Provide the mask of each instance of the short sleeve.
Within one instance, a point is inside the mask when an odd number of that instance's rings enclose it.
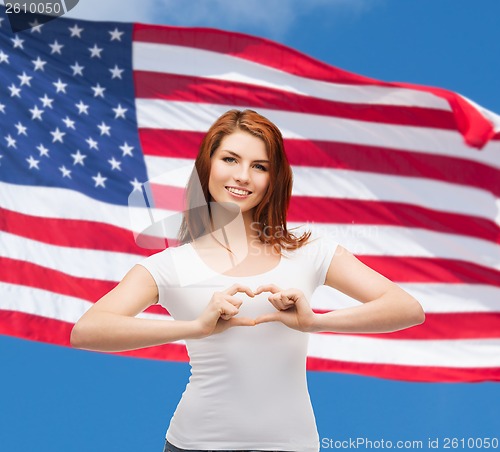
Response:
[[[338,245],[338,242],[332,238],[327,236],[314,236],[312,235],[310,239],[311,241],[311,247],[309,251],[311,261],[317,275],[316,286],[324,285],[325,283],[327,273]]]
[[[167,247],[167,249],[152,255],[137,263],[146,268],[155,281],[158,289],[159,297],[159,304],[163,304],[165,297],[165,290],[169,287],[175,285],[175,275],[172,271],[172,262],[171,249]]]

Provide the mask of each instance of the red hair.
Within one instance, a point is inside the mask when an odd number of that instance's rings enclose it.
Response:
[[[291,168],[284,150],[283,137],[278,127],[266,118],[252,110],[230,110],[218,118],[210,128],[202,141],[195,162],[195,167],[188,182],[186,194],[187,201],[179,236],[180,243],[186,243],[212,231],[209,202],[212,200],[208,189],[211,166],[211,157],[220,145],[223,138],[237,131],[244,131],[260,139],[264,142],[270,163],[269,168],[270,178],[267,190],[262,200],[255,208],[253,214],[253,220],[258,229],[261,242],[274,245],[280,253],[282,249],[296,249],[305,244],[310,236],[310,232],[306,232],[299,237],[287,230],[286,218],[292,191],[293,176]]]

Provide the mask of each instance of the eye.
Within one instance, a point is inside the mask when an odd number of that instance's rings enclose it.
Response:
[[[236,162],[236,159],[233,157],[226,157],[222,158],[222,160],[228,163],[232,163]]]
[[[259,170],[263,171],[267,171],[267,167],[266,167],[263,165],[259,164],[255,164],[255,168],[257,168]]]

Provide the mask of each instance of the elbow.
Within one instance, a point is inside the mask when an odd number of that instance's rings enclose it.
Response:
[[[82,349],[83,347],[83,337],[80,326],[77,322],[77,324],[75,324],[71,331],[70,338],[70,344],[72,348],[78,349]]]
[[[70,344],[72,348],[78,349],[82,349],[91,350],[92,347],[89,341],[91,335],[85,326],[80,320],[73,326],[70,336]]]
[[[409,311],[409,315],[411,323],[412,326],[416,326],[424,323],[425,321],[425,313],[421,305],[416,299],[412,299],[411,309]]]

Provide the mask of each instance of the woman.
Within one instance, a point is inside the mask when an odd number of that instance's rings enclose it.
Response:
[[[349,252],[326,237],[313,237],[309,231],[296,236],[287,229],[286,216],[292,190],[292,172],[284,152],[281,132],[270,121],[253,111],[232,110],[221,116],[212,126],[203,140],[187,190],[188,205],[180,232],[181,246],[167,249],[146,259],[131,269],[121,282],[84,314],[72,331],[71,342],[74,347],[104,351],[121,351],[185,340],[190,358],[192,375],[167,431],[165,451],[192,450],[259,450],[312,452],[319,450],[319,440],[306,383],[305,365],[309,332],[323,331],[361,333],[388,332],[423,323],[424,315],[419,303],[395,284],[363,264]],[[317,315],[312,311],[308,302],[315,288],[324,283],[362,302],[359,306]],[[157,301],[167,309],[175,320],[165,321],[133,318]]]

